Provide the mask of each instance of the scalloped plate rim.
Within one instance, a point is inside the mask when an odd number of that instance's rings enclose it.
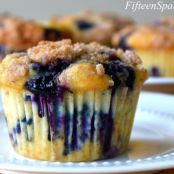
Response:
[[[174,84],[174,77],[149,77],[145,83],[147,85],[164,84]]]

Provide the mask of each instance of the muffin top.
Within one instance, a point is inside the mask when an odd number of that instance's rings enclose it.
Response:
[[[156,25],[145,24],[141,25],[138,25],[126,27],[126,28],[117,33],[113,36],[112,41],[113,46],[122,48],[123,49],[142,49],[154,50],[165,49],[169,50],[174,49],[174,29],[165,25]]]
[[[59,28],[63,28],[65,30],[69,31],[71,34],[72,39],[76,42],[78,41],[88,43],[92,41],[96,41],[101,43],[104,44],[109,44],[110,42],[111,37],[114,31],[116,31],[122,28],[127,25],[131,24],[133,22],[128,18],[114,15],[105,13],[96,13],[92,11],[84,11],[72,15],[59,17],[54,17],[48,21],[48,25],[50,26],[54,26]]]
[[[128,50],[124,52],[120,49],[117,50],[95,43],[86,44],[82,43],[77,43],[73,44],[70,40],[63,40],[58,42],[44,41],[40,42],[37,46],[33,47],[24,53],[16,53],[8,55],[6,57],[2,62],[0,66],[0,83],[2,88],[4,86],[9,87],[13,87],[13,89],[21,89],[25,88],[32,92],[48,94],[58,88],[64,88],[73,91],[101,91],[109,88],[113,86],[117,87],[121,85],[127,86],[128,88],[133,89],[135,84],[138,85],[142,85],[143,81],[147,78],[146,70],[142,67],[142,63],[138,56],[132,51]]]
[[[30,20],[26,21],[21,20],[20,18],[9,15],[1,15],[0,18],[0,44],[4,44],[5,45],[10,49],[17,50],[26,49],[32,46],[37,44],[39,41],[43,39],[43,31],[41,27],[36,23],[35,22]]]

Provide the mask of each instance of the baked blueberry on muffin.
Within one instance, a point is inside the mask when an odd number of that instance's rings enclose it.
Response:
[[[52,161],[90,161],[114,157],[126,150],[128,145],[137,102],[140,90],[144,81],[147,77],[146,71],[142,66],[141,60],[134,52],[130,51],[115,50],[96,43],[85,44],[81,43],[72,44],[71,40],[64,40],[57,42],[42,41],[36,46],[23,53],[16,53],[8,55],[3,60],[0,66],[0,81],[2,96],[9,134],[13,147],[18,153],[31,158]]]
[[[124,27],[133,23],[133,21],[128,18],[114,15],[105,13],[97,13],[90,11],[83,11],[85,12],[80,12],[72,15],[59,17],[54,17],[48,21],[47,25],[53,27],[60,29],[60,30],[69,32],[69,35],[71,39],[75,42],[83,42],[88,43],[92,41],[95,41],[106,45],[110,45],[111,37],[114,31],[117,31]]]
[[[162,76],[173,77],[174,75],[174,67],[173,69],[174,61],[174,28],[169,26],[169,25],[159,24],[155,23],[157,24],[147,24],[128,27],[122,30],[114,35],[112,40],[113,46],[118,47],[119,47],[125,50],[128,49],[133,49],[141,58],[144,64],[144,65],[148,70],[150,75],[153,76]]]
[[[25,21],[17,17],[16,17],[6,14],[0,16],[0,58],[3,58],[6,54],[18,51],[23,51],[37,44],[39,41],[44,40],[51,40],[53,41],[61,38],[61,33],[57,30],[40,26],[39,24],[31,20]]]

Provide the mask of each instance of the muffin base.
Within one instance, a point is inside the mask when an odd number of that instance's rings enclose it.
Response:
[[[120,87],[114,91],[110,89],[102,92],[89,91],[91,92],[77,93],[65,92],[64,95],[54,98],[50,98],[39,100],[44,96],[37,96],[27,91],[17,91],[9,89],[11,88],[2,89],[2,95],[10,139],[15,151],[24,156],[35,159],[51,161],[60,161],[65,162],[69,161],[74,162],[99,160],[101,159],[114,157],[126,150],[128,146],[131,131],[138,97],[140,89],[128,90],[128,87]]]
[[[174,61],[174,51],[168,51],[158,50],[154,51],[140,50],[136,50],[137,53],[141,58],[145,67],[146,67],[148,71],[151,76],[159,76],[170,77],[174,77],[174,67],[173,69]]]

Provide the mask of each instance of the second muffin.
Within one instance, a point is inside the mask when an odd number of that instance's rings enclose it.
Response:
[[[130,18],[112,14],[108,13],[99,13],[88,10],[89,11],[84,11],[76,13],[71,15],[56,17],[54,17],[47,21],[47,25],[46,26],[54,28],[56,28],[61,31],[66,31],[64,32],[69,33],[69,37],[75,42],[83,42],[88,43],[93,41],[98,42],[105,45],[110,45],[111,43],[111,38],[113,33],[117,31],[118,31],[126,26],[133,24],[133,22]]]
[[[128,27],[115,34],[112,41],[114,47],[119,47],[125,50],[128,49],[133,49],[141,58],[144,64],[144,65],[148,70],[150,75],[153,76],[160,77],[158,76],[170,77],[174,77],[174,67],[173,69],[174,63],[174,27],[172,27],[172,23],[169,24],[169,21],[165,20],[167,21],[159,21],[153,24],[136,25],[134,26]]]

